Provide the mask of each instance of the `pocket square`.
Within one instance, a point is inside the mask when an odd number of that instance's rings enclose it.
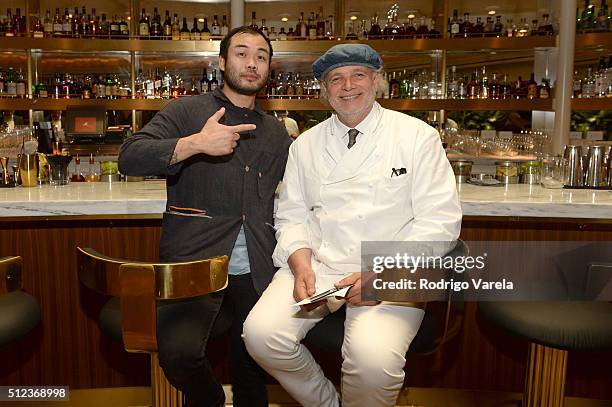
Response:
[[[398,176],[402,175],[407,173],[407,172],[406,168],[392,168],[391,177]]]

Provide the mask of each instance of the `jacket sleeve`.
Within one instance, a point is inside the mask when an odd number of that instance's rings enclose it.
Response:
[[[183,163],[178,163],[170,166],[169,164],[179,138],[188,134],[182,134],[185,128],[184,124],[188,119],[185,106],[178,101],[170,103],[167,107],[156,114],[150,122],[145,125],[142,129],[126,139],[120,148],[119,157],[119,169],[122,174],[139,176],[152,175],[171,175],[177,173],[180,169]]]
[[[298,142],[293,142],[289,149],[289,154],[282,183],[280,189],[278,207],[276,214],[275,224],[277,244],[273,253],[273,258],[275,266],[280,267],[286,266],[289,256],[298,249],[310,247],[307,229],[305,223],[308,216],[308,212],[303,195],[298,167]]]
[[[431,255],[443,255],[452,249],[454,242],[459,236],[462,217],[462,213],[453,172],[444,151],[438,134],[433,128],[423,125],[416,138],[412,159],[413,167],[411,201],[414,219],[403,240],[415,242],[448,242],[448,244],[441,243],[429,246]]]

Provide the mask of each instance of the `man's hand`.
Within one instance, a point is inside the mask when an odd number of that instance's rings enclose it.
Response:
[[[345,297],[346,301],[354,305],[365,306],[377,305],[380,301],[362,301],[361,296],[361,292],[362,286],[366,286],[368,284],[364,281],[362,281],[362,272],[357,272],[350,275],[336,283],[334,287],[341,288],[353,284],[353,287],[350,288]],[[372,274],[372,278],[374,278],[376,274],[374,273],[368,273]]]
[[[206,154],[212,156],[221,156],[231,154],[234,150],[240,137],[239,132],[251,131],[256,129],[256,124],[243,124],[231,126],[227,126],[219,123],[225,112],[225,108],[221,107],[218,111],[213,114],[206,122],[200,132],[191,135],[178,140],[171,162],[173,164],[182,161],[191,156],[200,153]]]
[[[288,264],[294,276],[294,285],[293,296],[297,303],[315,294],[315,289],[316,277],[312,269],[311,260],[312,251],[310,249],[302,248],[292,253],[288,260]],[[314,303],[302,306],[301,306],[303,310],[310,311],[327,302],[328,300],[324,299]]]

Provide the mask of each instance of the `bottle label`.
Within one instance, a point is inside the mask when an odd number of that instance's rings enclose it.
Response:
[[[310,30],[309,28],[309,38],[312,39],[316,39],[317,37],[317,32],[315,28],[311,28]]]
[[[58,23],[54,23],[56,24],[53,24],[53,31],[56,33],[61,33],[63,30],[62,24]]]
[[[211,87],[210,85],[211,91],[212,91],[216,90],[217,86],[217,84],[215,83],[211,83]]]
[[[186,32],[181,32],[180,35],[180,39],[183,40],[189,40],[190,36],[190,33]]]
[[[139,28],[139,32],[140,36],[148,36],[149,34],[149,28],[147,23],[140,23]]]
[[[459,34],[460,30],[460,27],[458,23],[454,23],[452,24],[451,25],[451,34]]]
[[[221,35],[223,36],[227,35],[229,31],[229,27],[227,26],[222,26],[221,29]]]
[[[48,96],[48,91],[46,89],[42,89],[38,91],[40,92],[39,93],[38,97],[41,98],[47,98]]]
[[[211,33],[209,32],[202,32],[200,35],[200,39],[205,40],[206,40],[210,39],[211,35]]]
[[[118,32],[119,30],[119,25],[115,23],[112,23],[110,26],[111,32]]]
[[[25,96],[25,83],[21,82],[18,82],[16,85],[16,91],[17,95],[21,96]]]
[[[7,94],[10,96],[16,96],[17,94],[17,84],[14,82],[8,82],[7,85]]]
[[[216,35],[216,36],[221,34],[220,29],[220,27],[218,26],[212,26],[212,35]]]
[[[121,23],[119,27],[121,35],[129,35],[129,29],[127,23]]]
[[[63,23],[62,26],[62,31],[65,33],[70,33],[72,32],[72,28],[71,23],[67,22],[69,23]]]

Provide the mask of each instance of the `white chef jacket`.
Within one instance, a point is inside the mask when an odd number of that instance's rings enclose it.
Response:
[[[312,265],[314,271],[341,275],[361,271],[360,246],[362,241],[452,242],[458,238],[462,215],[453,173],[436,130],[422,121],[402,113],[386,109],[375,103],[370,113],[356,128],[360,131],[355,145],[349,150],[343,145],[348,138],[339,132],[348,130],[335,115],[305,132],[291,145],[279,199],[275,222],[277,242],[273,255],[275,266],[286,268],[288,257],[299,248],[310,248],[313,253]],[[453,247],[450,242],[444,251]],[[432,255],[441,255],[445,253],[426,253]]]

